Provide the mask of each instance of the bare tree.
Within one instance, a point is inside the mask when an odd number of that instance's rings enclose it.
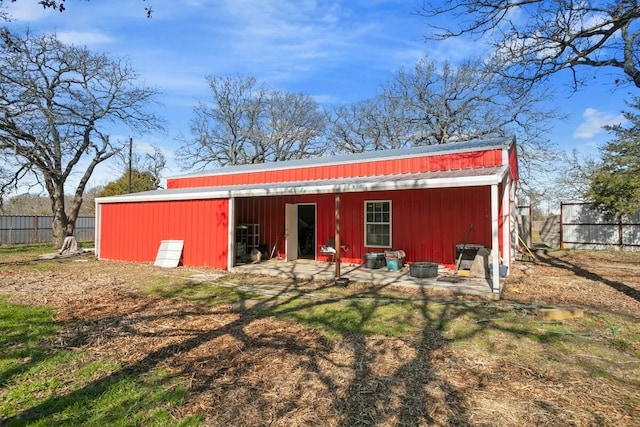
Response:
[[[379,95],[375,97],[349,105],[341,105],[333,108],[329,118],[330,124],[327,137],[334,147],[332,151],[354,153],[389,149],[396,149],[409,147],[413,145],[412,136],[408,120],[404,117],[405,111],[397,97]]]
[[[555,182],[557,185],[557,193],[558,199],[555,201],[559,204],[562,201],[566,201],[583,200],[590,187],[592,178],[599,168],[599,162],[591,156],[584,155],[575,150],[565,154],[558,170],[559,177]]]
[[[191,123],[192,140],[185,140],[177,152],[177,157],[184,169],[257,163],[272,162],[320,155],[323,149],[318,140],[324,129],[324,118],[316,102],[307,95],[283,92],[267,88],[258,84],[255,78],[236,75],[206,77],[214,98],[209,102],[202,101],[194,109],[195,116]]]
[[[315,100],[306,94],[283,92],[272,89],[264,101],[264,106],[259,109],[262,113],[260,119],[254,122],[255,127],[250,137],[255,143],[260,145],[260,151],[264,153],[263,158],[267,161],[282,161],[320,156],[325,150],[326,146],[321,140],[324,130],[324,116]]]
[[[458,66],[445,63],[440,66],[434,62],[425,59],[416,64],[411,70],[399,70],[394,78],[383,86],[383,92],[373,99],[350,106],[342,106],[333,110],[329,138],[339,152],[362,152],[375,150],[450,143],[469,140],[516,135],[520,148],[521,172],[524,188],[537,186],[558,156],[554,146],[545,136],[552,119],[559,117],[558,113],[543,102],[550,96],[541,86],[537,91],[527,90],[500,76],[495,70],[496,65],[477,60],[467,62]]]
[[[135,144],[135,141],[131,140],[126,143],[121,143],[123,147],[128,145],[128,149],[122,149],[116,153],[115,157],[117,160],[119,171],[124,174],[128,174],[130,170],[135,170],[140,173],[149,173],[151,184],[144,190],[138,190],[143,191],[161,188],[162,173],[166,167],[166,158],[161,148],[156,145],[151,145],[153,153],[136,153],[129,144]]]
[[[155,189],[162,188],[161,183],[163,170],[166,168],[166,158],[160,147],[152,144],[153,153],[146,153],[144,159],[141,164],[142,164],[143,169],[151,173],[154,178]]]
[[[527,105],[537,101],[527,93],[519,90],[515,93],[504,91],[504,85],[495,73],[481,61],[469,61],[456,67],[447,62],[440,67],[433,61],[421,60],[411,71],[400,70],[393,81],[387,86],[386,96],[399,98],[404,104],[405,116],[411,126],[415,145],[429,145],[496,136],[503,136],[509,132],[509,126],[516,122],[518,116],[526,112],[520,105]],[[519,100],[519,105],[514,105],[513,100]]]
[[[235,165],[255,162],[255,155],[250,150],[251,141],[249,135],[256,116],[255,105],[260,102],[264,94],[264,89],[257,87],[256,79],[252,77],[230,76],[207,76],[207,81],[211,90],[212,98],[210,102],[201,101],[194,109],[194,117],[191,121],[191,130],[194,140],[185,140],[176,153],[176,157],[184,169],[194,168],[202,169],[212,165],[218,166]]]
[[[84,201],[79,211],[79,215],[95,215],[95,199],[99,193],[103,190],[104,186],[100,185],[92,187],[86,189],[83,196]]]
[[[640,88],[640,58],[638,54],[640,6],[636,0],[585,0],[581,1],[561,0],[445,0],[441,2],[424,1],[419,13],[427,17],[433,32],[427,37],[441,40],[464,35],[479,36],[493,45],[500,61],[505,63],[503,74],[524,83],[531,84],[544,80],[549,76],[563,70],[571,70],[575,90],[585,77],[577,72],[582,67],[612,67],[621,71],[631,83]],[[622,82],[616,77],[615,84]]]
[[[76,219],[83,201],[83,192],[96,166],[115,155],[122,148],[109,141],[108,126],[125,125],[134,131],[161,129],[161,123],[157,117],[146,109],[157,93],[157,89],[136,85],[137,75],[126,61],[93,54],[83,47],[66,45],[50,34],[34,37],[28,33],[21,37],[11,36],[11,45],[5,43],[0,58],[0,157],[12,166],[12,173],[0,188],[2,192],[31,175],[47,191],[53,216],[54,242],[58,248],[67,234],[73,233]],[[74,172],[80,177],[70,207],[65,205],[65,185]]]
[[[2,206],[1,212],[6,215],[50,215],[50,203],[48,198],[38,194],[24,193],[13,196],[8,199]]]

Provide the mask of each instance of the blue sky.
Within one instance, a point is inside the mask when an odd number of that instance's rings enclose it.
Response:
[[[152,0],[153,18],[147,20],[144,9],[146,2],[139,0],[68,0],[65,13],[42,9],[35,0],[19,0],[15,3],[3,2],[15,19],[8,26],[16,31],[29,27],[32,32],[56,32],[61,41],[89,46],[92,51],[127,58],[145,83],[158,87],[163,92],[158,99],[163,105],[157,113],[167,120],[167,134],[152,134],[134,137],[135,149],[142,153],[149,151],[152,143],[162,148],[169,162],[164,177],[184,173],[173,163],[173,153],[179,144],[175,139],[181,134],[187,135],[193,107],[209,95],[204,76],[235,73],[254,76],[261,82],[282,90],[306,93],[325,105],[353,102],[370,97],[400,68],[412,66],[425,55],[432,60],[455,62],[477,54],[487,49],[478,42],[458,39],[445,42],[426,42],[423,37],[427,32],[426,20],[414,13],[421,0],[192,0],[180,1]],[[611,84],[613,71],[604,69],[595,75],[589,86],[572,96],[565,86],[566,76],[557,76],[553,82],[558,88],[556,96],[548,101],[569,117],[554,124],[551,139],[561,148],[595,155],[597,146],[610,138],[600,127],[621,121],[620,112],[633,87],[614,90]],[[89,186],[105,184],[120,173],[113,166],[103,165],[95,174]],[[129,134],[111,136],[128,141]]]

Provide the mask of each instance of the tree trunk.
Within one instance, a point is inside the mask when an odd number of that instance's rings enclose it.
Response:
[[[73,235],[74,229],[74,224],[69,222],[65,209],[64,190],[63,184],[57,183],[52,194],[50,194],[52,206],[53,221],[52,222],[54,248],[59,249],[62,247],[65,237]]]
[[[75,223],[77,218],[83,201],[82,192],[84,189],[84,185],[78,189],[74,197],[68,215],[65,208],[65,201],[63,187],[62,185],[58,185],[52,197],[52,203],[53,221],[52,225],[53,231],[53,244],[56,249],[60,249],[64,241],[65,237],[74,235],[75,231]]]

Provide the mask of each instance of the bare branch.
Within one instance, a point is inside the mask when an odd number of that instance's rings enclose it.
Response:
[[[496,71],[497,64],[490,66],[481,61],[469,61],[457,67],[446,63],[440,67],[432,61],[422,60],[411,69],[398,71],[393,80],[384,85],[384,91],[376,97],[356,104],[334,108],[331,115],[331,126],[328,138],[338,152],[363,152],[375,150],[450,143],[467,140],[516,135],[520,146],[520,157],[523,161],[521,178],[527,189],[537,186],[540,180],[534,171],[546,170],[557,154],[546,137],[549,120],[558,117],[557,111],[542,107],[549,94],[541,88],[534,90],[502,78]]]
[[[194,109],[194,117],[191,123],[192,140],[185,140],[176,154],[185,169],[194,168],[280,161],[321,155],[326,148],[319,142],[324,129],[324,117],[315,101],[307,95],[283,92],[258,85],[255,77],[231,76],[211,76],[207,78],[213,96],[210,102],[201,101]]]
[[[640,7],[637,0],[582,1],[530,0],[446,0],[442,3],[424,1],[418,13],[427,18],[432,31],[426,38],[440,40],[467,35],[480,38],[492,45],[500,62],[504,63],[503,75],[520,81],[536,83],[543,81],[551,75],[567,69],[573,72],[575,90],[583,83],[581,75],[577,73],[576,67],[614,67],[623,73],[630,82],[640,89],[640,63],[637,52],[640,41],[639,25]],[[442,22],[448,23],[444,28]]]
[[[61,44],[54,35],[32,36],[27,32],[22,38],[11,34],[11,43],[4,41],[4,53],[0,58],[0,157],[10,164],[15,165],[12,177],[7,182],[16,183],[24,178],[25,170],[35,174],[49,195],[55,222],[56,239],[62,239],[65,233],[70,233],[80,208],[85,187],[96,166],[113,156],[119,150],[109,142],[108,129],[113,124],[127,125],[134,130],[148,130],[161,129],[161,121],[146,109],[157,93],[156,89],[136,85],[137,74],[124,61],[90,53],[86,48]],[[65,186],[71,175],[80,172],[80,180],[73,192],[74,198],[67,212],[65,205]]]

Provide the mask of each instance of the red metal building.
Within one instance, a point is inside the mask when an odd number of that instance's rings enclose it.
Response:
[[[239,256],[256,247],[269,256],[276,254],[290,261],[302,257],[326,262],[319,248],[333,240],[338,250],[337,257],[344,262],[363,263],[366,254],[393,249],[403,249],[407,262],[427,261],[453,265],[456,257],[456,246],[464,242],[471,228],[468,242],[497,250],[504,264],[509,265],[514,253],[516,234],[514,223],[516,185],[518,176],[516,143],[513,139],[504,138],[310,159],[229,167],[167,179],[167,189],[96,199],[96,251],[99,258],[146,262],[153,262],[161,240],[184,240],[182,263],[189,266],[206,266],[229,269],[235,265]],[[493,290],[499,290],[498,275],[494,275]],[[494,271],[498,271],[498,258],[494,256]]]

